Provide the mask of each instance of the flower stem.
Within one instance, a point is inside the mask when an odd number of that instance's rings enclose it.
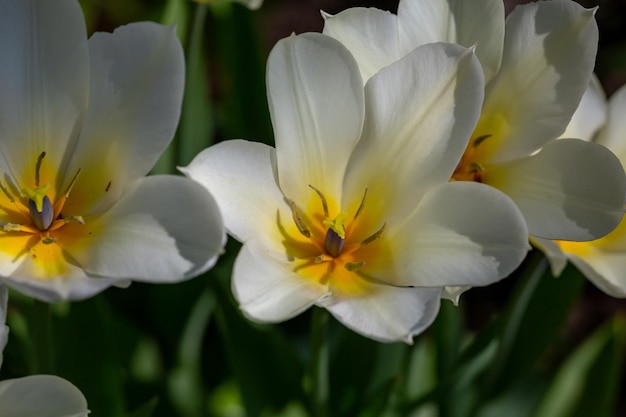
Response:
[[[32,320],[29,327],[31,333],[30,338],[32,341],[34,353],[34,372],[40,374],[54,374],[54,368],[51,320],[51,308],[50,304],[40,301],[35,300],[33,305]]]
[[[329,390],[329,383],[328,364],[329,358],[327,338],[328,318],[327,312],[321,308],[315,307],[313,310],[312,320],[311,343],[311,367],[310,372],[312,385],[311,388],[311,401],[313,408],[315,417],[325,417],[329,416],[328,408]]]

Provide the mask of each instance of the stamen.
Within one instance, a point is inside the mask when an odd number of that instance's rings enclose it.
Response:
[[[2,191],[6,196],[12,203],[15,203],[15,199],[14,198],[10,193],[8,189],[0,182],[0,188]]]
[[[361,269],[365,266],[365,262],[364,261],[360,261],[358,262],[350,262],[345,264],[344,266],[348,271],[353,272],[359,271]]]
[[[364,206],[367,194],[368,189],[366,188],[364,192],[364,194],[362,200],[358,209],[354,216],[354,220],[356,220],[358,216],[359,216]]]
[[[386,221],[381,228],[376,232],[361,242],[361,246],[363,246],[367,245],[380,238],[384,232],[386,228]]]
[[[474,139],[475,140],[471,143],[474,148],[479,146],[482,142],[492,136],[491,134],[487,134]]]
[[[295,202],[291,201],[290,204],[292,212],[292,217],[300,233],[304,236],[310,239],[311,233],[310,231],[304,222],[299,212],[295,203]]]
[[[484,168],[480,163],[474,162],[472,162],[469,164],[470,168],[470,172],[484,172]]]
[[[325,198],[324,194],[316,188],[313,186],[309,184],[308,186],[316,192],[322,201],[323,209],[325,217],[328,217],[329,215],[327,200]]]
[[[314,262],[317,264],[324,262],[325,258],[323,254],[318,255],[315,259]]]
[[[22,231],[22,225],[13,223],[7,223],[2,226],[3,231],[10,232],[17,232]]]
[[[56,238],[50,236],[46,236],[42,238],[42,243],[45,244],[51,244],[56,242]]]
[[[54,213],[57,215],[54,217],[58,217],[60,215],[66,201],[69,197],[72,189],[81,171],[81,168],[79,168],[72,179],[65,192],[56,202],[54,206]]]
[[[43,160],[46,155],[45,151],[39,155],[36,163],[35,182],[35,186],[39,188],[40,182],[40,171],[41,165]]]

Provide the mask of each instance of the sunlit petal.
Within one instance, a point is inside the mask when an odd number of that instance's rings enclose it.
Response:
[[[24,417],[28,416],[45,417],[84,417],[88,415],[87,403],[82,393],[71,383],[59,377],[50,375],[38,375],[21,378],[0,381],[0,409],[3,417]]]
[[[108,277],[123,278],[151,282],[175,282],[200,274],[214,264],[225,242],[219,210],[212,197],[199,184],[184,178],[172,176],[154,176],[139,180],[127,189],[123,197],[111,210],[75,229],[76,235],[68,237],[61,243],[67,252],[89,273]]]
[[[599,133],[596,142],[601,144],[607,147],[616,154],[624,166],[626,166],[626,85],[615,92],[609,99],[609,112],[606,125]]]
[[[523,217],[507,196],[487,186],[471,182],[453,182],[436,187],[426,194],[416,210],[406,222],[389,231],[386,240],[388,248],[377,257],[375,265],[370,265],[371,277],[383,282],[403,286],[479,286],[491,284],[507,276],[522,262],[529,247],[527,243],[527,231]]]
[[[354,7],[333,15],[323,14],[324,20],[324,28],[323,33],[338,40],[347,47],[357,60],[363,81],[365,82],[379,70],[403,57],[407,53],[400,48],[398,36],[397,17],[389,12],[373,8],[364,8]]]
[[[561,136],[563,138],[576,138],[591,141],[600,128],[605,124],[607,118],[608,108],[606,101],[606,96],[600,83],[597,77],[593,75],[576,111],[572,117],[565,131]]]
[[[492,157],[492,161],[503,161],[531,154],[564,131],[588,84],[595,61],[598,37],[598,31],[594,16],[594,10],[586,10],[573,1],[563,0],[530,3],[516,8],[507,18],[502,64],[499,73],[487,86],[483,111],[477,136],[490,134],[500,138],[497,150]]]
[[[232,281],[233,292],[243,312],[249,317],[257,321],[266,322],[274,322],[286,320],[297,315],[319,301],[328,296],[328,287],[311,280],[304,279],[293,271],[293,267],[285,261],[279,260],[256,240],[252,239],[243,246],[238,256],[233,270]]]
[[[576,241],[596,239],[613,230],[622,218],[626,183],[623,169],[618,159],[604,147],[596,144],[574,139],[563,139],[551,143],[535,155],[509,163],[504,163],[491,167],[485,182],[503,191],[514,200],[524,215],[528,224],[530,234],[549,239],[572,240]]]
[[[208,148],[196,156],[189,166],[181,168],[182,172],[208,189],[217,201],[224,218],[224,223],[229,233],[239,241],[245,242],[255,237],[276,251],[280,251],[283,246],[278,243],[276,226],[278,217],[290,219],[291,213],[277,184],[273,169],[275,162],[275,149],[263,144],[238,140],[229,140]]]
[[[275,134],[277,165],[280,186],[286,197],[302,205],[310,198],[310,185],[338,198],[341,194],[341,182],[349,156],[360,136],[363,120],[363,86],[356,63],[351,55],[338,41],[323,35],[312,33],[280,40],[270,54],[267,67],[268,100]]]
[[[504,34],[504,3],[500,0],[480,0],[476,1],[456,0],[437,0],[421,1],[401,0],[398,7],[398,19],[399,41],[405,54],[418,46],[429,43],[438,42],[456,43],[466,47],[476,45],[476,53],[483,67],[486,80],[490,80],[499,69],[502,54]]]
[[[0,162],[0,168],[7,174],[24,183],[17,186],[31,186],[24,177],[34,181],[34,170],[30,171],[30,166],[41,152],[47,152],[47,162],[57,171],[64,161],[66,147],[75,137],[75,130],[80,123],[80,119],[87,106],[88,91],[88,54],[85,25],[78,2],[71,0],[48,1],[44,0],[8,0],[3,2],[0,18],[0,55],[3,63],[0,68],[0,149],[10,170]]]
[[[468,140],[478,118],[483,94],[482,73],[478,61],[471,50],[454,45],[441,43],[422,46],[401,60],[383,70],[370,79],[366,86],[366,116],[363,136],[352,156],[348,170],[345,188],[353,192],[343,196],[346,202],[358,200],[365,189],[377,196],[377,200],[368,202],[368,210],[385,211],[387,221],[402,218],[412,211],[424,192],[434,185],[448,181],[467,145]]]
[[[109,207],[122,193],[126,184],[146,174],[172,139],[177,126],[181,108],[184,79],[184,61],[182,49],[173,27],[166,27],[154,23],[144,22],[123,26],[110,33],[97,32],[88,42],[91,61],[91,76],[89,109],[67,173],[67,183],[79,168],[84,171],[82,175],[88,176],[90,172],[98,173],[89,177],[90,181],[81,180],[76,183],[73,192],[77,194],[86,194],[85,189],[107,190],[96,207],[75,207],[83,215]]]
[[[344,297],[334,295],[320,303],[326,308],[341,322],[347,327],[365,336],[383,342],[402,341],[411,344],[414,336],[424,331],[434,320],[439,310],[441,288],[401,288],[373,283],[361,279],[359,285],[363,287],[362,291],[365,295],[357,297]]]

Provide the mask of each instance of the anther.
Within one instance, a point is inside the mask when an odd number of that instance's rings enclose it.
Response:
[[[329,216],[328,206],[327,201],[323,193],[313,186],[309,184],[308,186],[316,192],[320,198],[322,202],[324,214],[326,218],[327,217]]]
[[[364,206],[367,194],[368,189],[366,188],[361,202],[357,211],[354,216],[355,221],[356,220],[358,216],[359,216]]]
[[[315,259],[314,262],[317,264],[324,262],[325,258],[323,254],[318,255]]]
[[[472,145],[474,148],[479,146],[482,142],[492,136],[491,134],[488,134],[480,136],[479,137],[473,140]]]
[[[295,202],[291,201],[290,204],[292,212],[292,216],[295,223],[300,233],[304,236],[310,239],[311,233],[310,231],[304,222],[299,212],[295,203]]]
[[[15,203],[15,199],[14,198],[10,193],[8,189],[0,182],[0,188],[7,198],[13,203]]]
[[[41,165],[43,160],[46,155],[45,151],[39,155],[36,163],[35,180],[35,186],[39,188],[40,182],[40,171]]]
[[[48,236],[46,236],[42,238],[42,243],[45,244],[51,244],[56,242],[56,238]]]
[[[365,262],[364,261],[360,261],[358,262],[350,262],[345,264],[344,266],[348,271],[353,272],[359,271],[361,269],[365,266]]]
[[[362,247],[363,246],[367,245],[380,238],[383,234],[386,228],[386,223],[384,223],[382,227],[376,232],[361,242]]]

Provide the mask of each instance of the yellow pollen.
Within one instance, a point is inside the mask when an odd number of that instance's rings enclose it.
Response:
[[[345,231],[344,222],[348,217],[348,215],[344,213],[339,213],[335,218],[335,219],[331,221],[325,220],[323,222],[324,225],[335,232],[341,239],[345,239],[346,236]]]

